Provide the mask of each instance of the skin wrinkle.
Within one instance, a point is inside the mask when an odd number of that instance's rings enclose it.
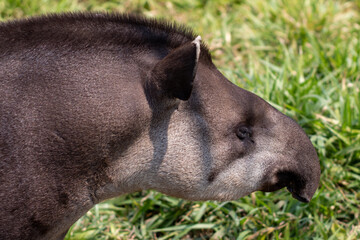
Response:
[[[214,163],[214,161],[211,152],[211,136],[209,132],[209,128],[206,121],[202,118],[203,113],[202,108],[203,108],[197,91],[193,91],[192,95],[190,100],[193,105],[196,106],[196,110],[190,115],[191,122],[194,123],[196,131],[196,141],[203,143],[201,148],[202,152],[201,156],[203,165],[202,170],[208,176],[207,178],[209,182],[213,181],[215,177],[215,170],[211,169]]]
[[[165,117],[160,115],[155,111],[153,110],[152,116],[151,119],[149,131],[150,141],[152,142],[153,148],[153,154],[151,162],[151,167],[152,171],[156,174],[159,170],[160,166],[163,161],[167,151],[168,145],[168,130],[171,116],[175,109],[171,110],[173,111],[167,113],[167,111]]]

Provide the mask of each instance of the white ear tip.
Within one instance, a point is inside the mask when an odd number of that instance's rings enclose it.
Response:
[[[198,36],[195,38],[196,39],[191,42],[196,45],[196,62],[198,61],[200,53],[200,46],[201,36]]]
[[[201,39],[202,41],[201,36],[197,36],[193,42],[194,44],[199,45],[197,44],[201,45],[200,44]]]

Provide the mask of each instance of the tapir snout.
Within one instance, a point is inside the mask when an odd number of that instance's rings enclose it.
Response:
[[[294,120],[277,111],[276,110],[277,120],[272,131],[279,133],[278,139],[277,141],[285,143],[284,151],[277,161],[278,163],[273,164],[268,168],[264,178],[264,183],[260,190],[263,191],[274,191],[284,187],[286,187],[295,199],[304,202],[309,202],[318,187],[320,179],[320,167],[318,157],[314,147],[307,136]]]

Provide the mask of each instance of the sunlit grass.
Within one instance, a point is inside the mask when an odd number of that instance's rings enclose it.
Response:
[[[172,1],[138,0],[131,1],[71,0],[50,1],[46,0],[0,0],[0,19],[16,18],[52,12],[102,10],[123,12],[128,11],[140,12],[150,17],[159,17],[177,21],[193,27],[209,45],[215,62],[226,77],[240,86],[254,92],[299,122],[309,135],[318,152],[322,168],[321,185],[310,204],[304,204],[292,199],[285,190],[267,194],[259,192],[234,202],[190,202],[169,197],[153,191],[142,192],[113,199],[96,206],[74,225],[66,239],[334,239],[360,239],[360,124],[360,1],[295,0],[291,1],[277,0],[265,1],[261,0],[213,1],[178,0]]]

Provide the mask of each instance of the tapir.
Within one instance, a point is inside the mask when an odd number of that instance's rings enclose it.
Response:
[[[256,191],[274,191],[287,186],[293,197],[303,202],[310,201],[319,184],[320,166],[316,151],[308,137],[297,123],[277,110],[261,98],[233,84],[223,76],[213,63],[208,48],[190,29],[179,25],[133,15],[101,13],[68,13],[57,15],[48,15],[0,23],[0,239],[63,239],[72,224],[97,203],[116,196],[142,190],[153,189],[168,195],[190,200],[235,200]]]

